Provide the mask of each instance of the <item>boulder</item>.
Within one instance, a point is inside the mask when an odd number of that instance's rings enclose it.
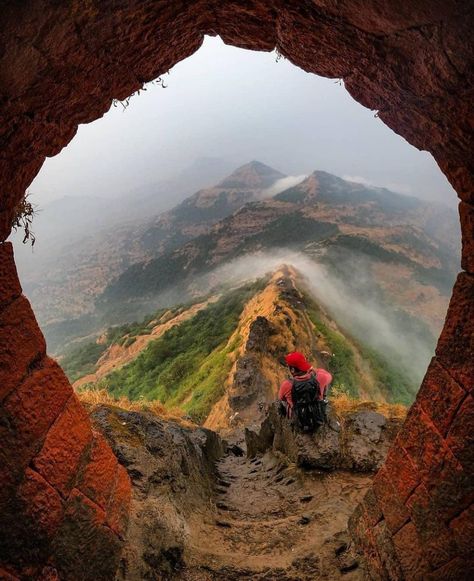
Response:
[[[374,472],[378,470],[385,458],[391,443],[397,434],[401,421],[387,418],[378,412],[367,410],[359,410],[345,414],[340,424],[334,416],[330,418],[328,425],[324,425],[315,434],[303,434],[298,432],[290,421],[278,413],[278,404],[274,403],[270,408],[266,417],[258,430],[246,429],[245,434],[248,456],[252,457],[270,450],[281,452],[303,469],[317,469],[326,471],[345,469],[360,472]]]
[[[226,452],[226,445],[215,432],[202,428],[188,428],[171,421],[165,421],[148,412],[131,412],[108,406],[100,406],[91,413],[91,418],[96,428],[102,432],[132,480],[133,488],[131,519],[117,579],[137,580],[156,578],[156,570],[173,579],[183,564],[184,543],[186,536],[186,516],[208,505],[215,480],[215,462]]]

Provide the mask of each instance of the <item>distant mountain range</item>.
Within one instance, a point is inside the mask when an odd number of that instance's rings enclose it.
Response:
[[[156,258],[131,266],[106,288],[100,299],[100,304],[146,299],[164,291],[177,283],[181,284],[238,256],[274,248],[299,249],[310,255],[318,255],[322,261],[330,262],[342,252],[349,250],[383,262],[407,267],[423,283],[431,284],[441,292],[448,294],[458,267],[454,232],[457,224],[454,213],[412,197],[348,182],[325,172],[316,171],[298,185],[265,200],[256,200],[256,190],[230,192],[217,188],[196,194],[159,219],[156,225],[145,233],[145,239],[154,237],[158,254]],[[219,187],[229,183],[243,185],[228,178]],[[197,235],[187,242],[191,230]],[[182,244],[174,243],[179,235]],[[171,232],[172,238],[164,236]]]
[[[40,318],[51,349],[56,350],[75,337],[85,336],[109,325],[130,321],[156,309],[189,300],[232,277],[238,270],[232,266],[250,257],[260,257],[259,270],[281,258],[287,263],[287,253],[309,260],[308,272],[314,263],[322,266],[342,297],[334,315],[345,317],[352,332],[359,336],[372,333],[361,316],[355,319],[344,312],[344,301],[363,298],[364,306],[382,316],[387,324],[405,335],[408,341],[421,342],[428,354],[442,324],[452,284],[459,266],[458,223],[456,213],[446,207],[389,191],[348,181],[322,171],[315,171],[295,186],[279,191],[286,178],[284,174],[256,160],[239,168],[212,187],[201,189],[166,212],[102,230],[63,249],[43,275],[26,287]],[[221,268],[229,269],[225,277],[214,275]],[[371,344],[378,344],[372,336]]]
[[[284,175],[257,162],[246,164],[228,176],[216,186],[200,190],[168,212],[162,209],[172,205],[171,200],[181,200],[185,197],[183,193],[187,184],[207,182],[210,176],[221,174],[225,163],[217,159],[204,159],[194,164],[173,181],[153,185],[146,195],[142,190],[130,198],[121,198],[113,201],[92,197],[65,197],[55,201],[39,211],[33,224],[37,240],[34,250],[27,246],[16,245],[16,256],[24,289],[32,302],[42,325],[47,329],[50,324],[88,314],[94,310],[94,297],[98,296],[109,282],[134,263],[150,259],[164,251],[169,250],[205,231],[219,219],[230,214],[248,201],[256,198],[270,185]]]
[[[155,221],[139,236],[142,246],[154,254],[161,254],[180,246],[185,242],[209,231],[210,227],[224,218],[232,214],[247,203],[258,199],[271,186],[278,180],[283,179],[285,175],[257,161],[253,161],[237,169],[230,175],[213,187],[200,190],[169,211],[159,215]]]

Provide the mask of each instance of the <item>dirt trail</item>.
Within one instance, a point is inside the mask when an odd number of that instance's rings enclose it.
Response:
[[[207,517],[190,516],[189,522],[189,537],[186,543],[186,570],[173,578],[189,581],[229,580],[238,579],[263,579],[287,581],[342,578],[352,581],[363,579],[364,575],[352,553],[347,532],[347,519],[366,491],[371,480],[369,476],[340,472],[332,473],[302,472],[282,458],[270,453],[251,459],[230,453],[218,463],[218,474],[212,506]]]

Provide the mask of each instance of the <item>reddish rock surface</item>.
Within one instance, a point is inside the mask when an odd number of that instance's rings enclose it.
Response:
[[[127,528],[130,500],[130,480],[102,436],[93,432],[90,422],[59,365],[45,355],[45,342],[26,298],[22,296],[9,243],[0,244],[0,329],[0,442],[0,547],[0,579],[38,579],[51,581],[61,579],[113,579]]]
[[[2,309],[12,301],[20,296],[22,292],[22,290],[17,276],[13,253],[13,248],[11,243],[0,244],[0,309]]]
[[[90,454],[90,446],[92,438],[92,434],[87,414],[75,395],[71,396],[63,412],[48,432],[43,447],[32,463],[34,468],[49,482],[58,490],[63,497],[67,497],[75,481],[76,474],[79,468],[82,458],[88,453]]]
[[[113,99],[123,99],[199,48],[204,34],[220,34],[226,43],[257,50],[277,49],[294,64],[310,72],[342,79],[354,99],[374,110],[385,123],[415,146],[430,151],[462,199],[463,273],[458,278],[436,354],[405,427],[376,482],[375,490],[354,513],[350,527],[376,578],[472,579],[474,559],[464,541],[472,528],[473,474],[468,442],[472,429],[472,404],[467,394],[473,390],[474,366],[473,173],[472,120],[474,30],[471,3],[454,1],[346,0],[339,2],[287,0],[246,0],[179,2],[44,1],[40,3],[5,1],[0,16],[0,241],[9,235],[14,208],[48,156],[56,155],[73,137],[79,124],[92,121],[106,113]],[[107,506],[99,506],[109,495],[107,477],[112,467],[86,468],[108,454],[98,449],[87,419],[78,407],[67,380],[45,359],[45,344],[27,299],[22,298],[9,244],[0,244],[0,429],[2,433],[1,464],[0,521],[0,575],[6,578],[112,579],[120,550],[130,492],[127,475],[119,468]],[[44,419],[32,408],[48,405],[50,389],[61,397],[70,392],[66,408],[46,410]],[[446,552],[424,535],[426,524],[438,520],[438,539],[446,539]],[[404,519],[397,519],[387,498],[396,498]],[[64,511],[59,525],[58,492]],[[26,470],[29,455],[36,455]],[[76,438],[68,440],[68,429]]]
[[[25,513],[36,525],[44,535],[53,537],[63,517],[63,504],[60,496],[56,490],[40,475],[28,467],[25,472],[25,476],[19,488],[19,498],[23,501]]]

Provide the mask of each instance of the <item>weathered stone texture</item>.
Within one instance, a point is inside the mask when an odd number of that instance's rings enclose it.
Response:
[[[36,321],[29,302],[25,297],[21,296],[8,305],[0,314],[0,401],[14,389],[30,370],[32,365],[42,359],[46,352],[46,344]]]
[[[406,451],[402,446],[399,439],[395,439],[395,444],[389,451],[384,467],[390,479],[391,483],[397,492],[397,494],[402,501],[405,502],[420,482],[420,476],[415,465]]]
[[[412,581],[422,581],[426,576],[429,570],[428,564],[423,557],[420,543],[415,526],[411,523],[408,523],[393,536],[393,541],[400,565],[403,573],[403,577]]]
[[[45,479],[32,469],[27,468],[25,472],[25,476],[20,486],[18,495],[24,506],[25,513],[36,525],[42,534],[52,537],[56,533],[63,516],[63,505],[61,497],[55,489],[47,483]]]
[[[228,43],[257,50],[272,50],[275,46],[296,65],[308,71],[331,77],[342,77],[350,93],[365,106],[378,111],[384,122],[416,146],[431,152],[465,201],[472,200],[473,190],[470,123],[473,41],[469,5],[452,0],[444,3],[419,0],[410,3],[382,1],[364,2],[318,2],[245,0],[180,2],[146,1],[112,4],[95,0],[82,5],[70,0],[59,3],[30,3],[6,2],[1,15],[0,95],[4,110],[0,138],[4,144],[0,161],[0,182],[4,184],[0,224],[1,236],[8,234],[12,208],[38,171],[45,157],[55,155],[72,139],[79,124],[89,122],[103,115],[109,108],[112,98],[123,99],[199,48],[205,34],[218,34]]]
[[[401,420],[385,418],[382,414],[370,410],[362,409],[345,414],[341,427],[338,431],[325,424],[314,434],[302,434],[294,429],[291,422],[281,416],[276,403],[271,406],[258,432],[246,427],[245,434],[248,456],[252,457],[269,449],[282,453],[302,468],[330,471],[341,469],[368,473],[376,472],[384,462],[387,452],[401,425]],[[330,417],[330,424],[334,422],[336,418]]]
[[[114,578],[120,556],[121,541],[113,531],[105,525],[105,511],[76,489],[73,490],[66,504],[65,515],[60,528],[53,542],[53,549],[56,565],[60,573],[60,578],[69,580],[86,579],[108,580]]]
[[[0,309],[21,295],[22,291],[16,271],[13,253],[13,247],[11,243],[6,242],[4,243],[0,243]]]
[[[440,363],[458,383],[462,387],[467,391],[473,390],[474,386],[474,276],[466,273],[460,273],[453,289],[453,293],[446,317],[446,321],[437,345],[436,354]]]
[[[472,449],[473,399],[448,373],[435,357],[430,365],[415,403],[412,407],[405,423],[388,455],[386,462],[374,479],[374,489],[382,520],[392,533],[397,559],[401,566],[403,573],[400,579],[443,579],[469,578],[473,571],[474,554],[465,538],[472,538],[472,504],[474,500],[473,462]],[[383,580],[392,578],[381,555],[388,549],[374,538]],[[362,506],[365,512],[364,522],[370,523],[369,514],[378,514],[369,493]],[[358,537],[359,526],[355,515],[351,523],[351,529],[360,549],[367,555],[367,550]],[[458,556],[465,555],[463,572],[460,577]],[[374,551],[369,551],[371,560]]]
[[[75,395],[71,395],[64,411],[49,431],[42,449],[33,461],[34,467],[42,476],[58,490],[63,497],[67,497],[75,482],[76,476],[81,460],[86,453],[92,438],[92,433],[87,414]]]
[[[3,414],[4,421],[2,427],[2,459],[12,470],[16,467],[23,470],[40,450],[50,428],[62,411],[71,395],[71,389],[64,374],[55,361],[44,359],[41,366],[28,375],[18,388],[4,401]]]
[[[404,525],[409,521],[409,512],[400,498],[397,491],[392,484],[391,477],[384,466],[379,471],[374,479],[374,489],[377,500],[384,517],[386,523],[391,532],[395,533]]]
[[[112,579],[117,565],[127,526],[131,491],[129,478],[102,437],[94,433],[87,415],[74,394],[67,378],[57,363],[45,355],[45,343],[28,302],[22,295],[9,243],[0,246],[0,273],[3,277],[0,281],[0,394],[3,399],[0,410],[0,561],[4,570],[0,568],[0,578],[53,580],[66,579]],[[105,559],[97,553],[99,547],[107,551]],[[80,560],[82,565],[73,573],[70,563],[76,566]],[[89,551],[96,560],[84,557]],[[78,482],[83,492],[73,488]]]
[[[130,481],[127,472],[124,467],[119,464],[117,467],[112,494],[106,509],[107,524],[120,538],[124,537],[127,529],[129,514],[129,510],[131,495]]]
[[[445,437],[458,410],[463,400],[466,396],[466,391],[456,383],[456,382],[439,363],[436,359],[433,359],[427,371],[422,387],[419,392],[417,399],[417,403],[430,418],[432,422],[441,435]]]
[[[474,205],[461,202],[459,207],[462,235],[462,260],[461,265],[464,270],[471,273],[474,273]]]
[[[102,435],[94,432],[89,464],[86,467],[77,486],[80,491],[98,505],[105,509],[108,505],[117,476],[117,464],[116,459],[110,447],[106,442]]]

